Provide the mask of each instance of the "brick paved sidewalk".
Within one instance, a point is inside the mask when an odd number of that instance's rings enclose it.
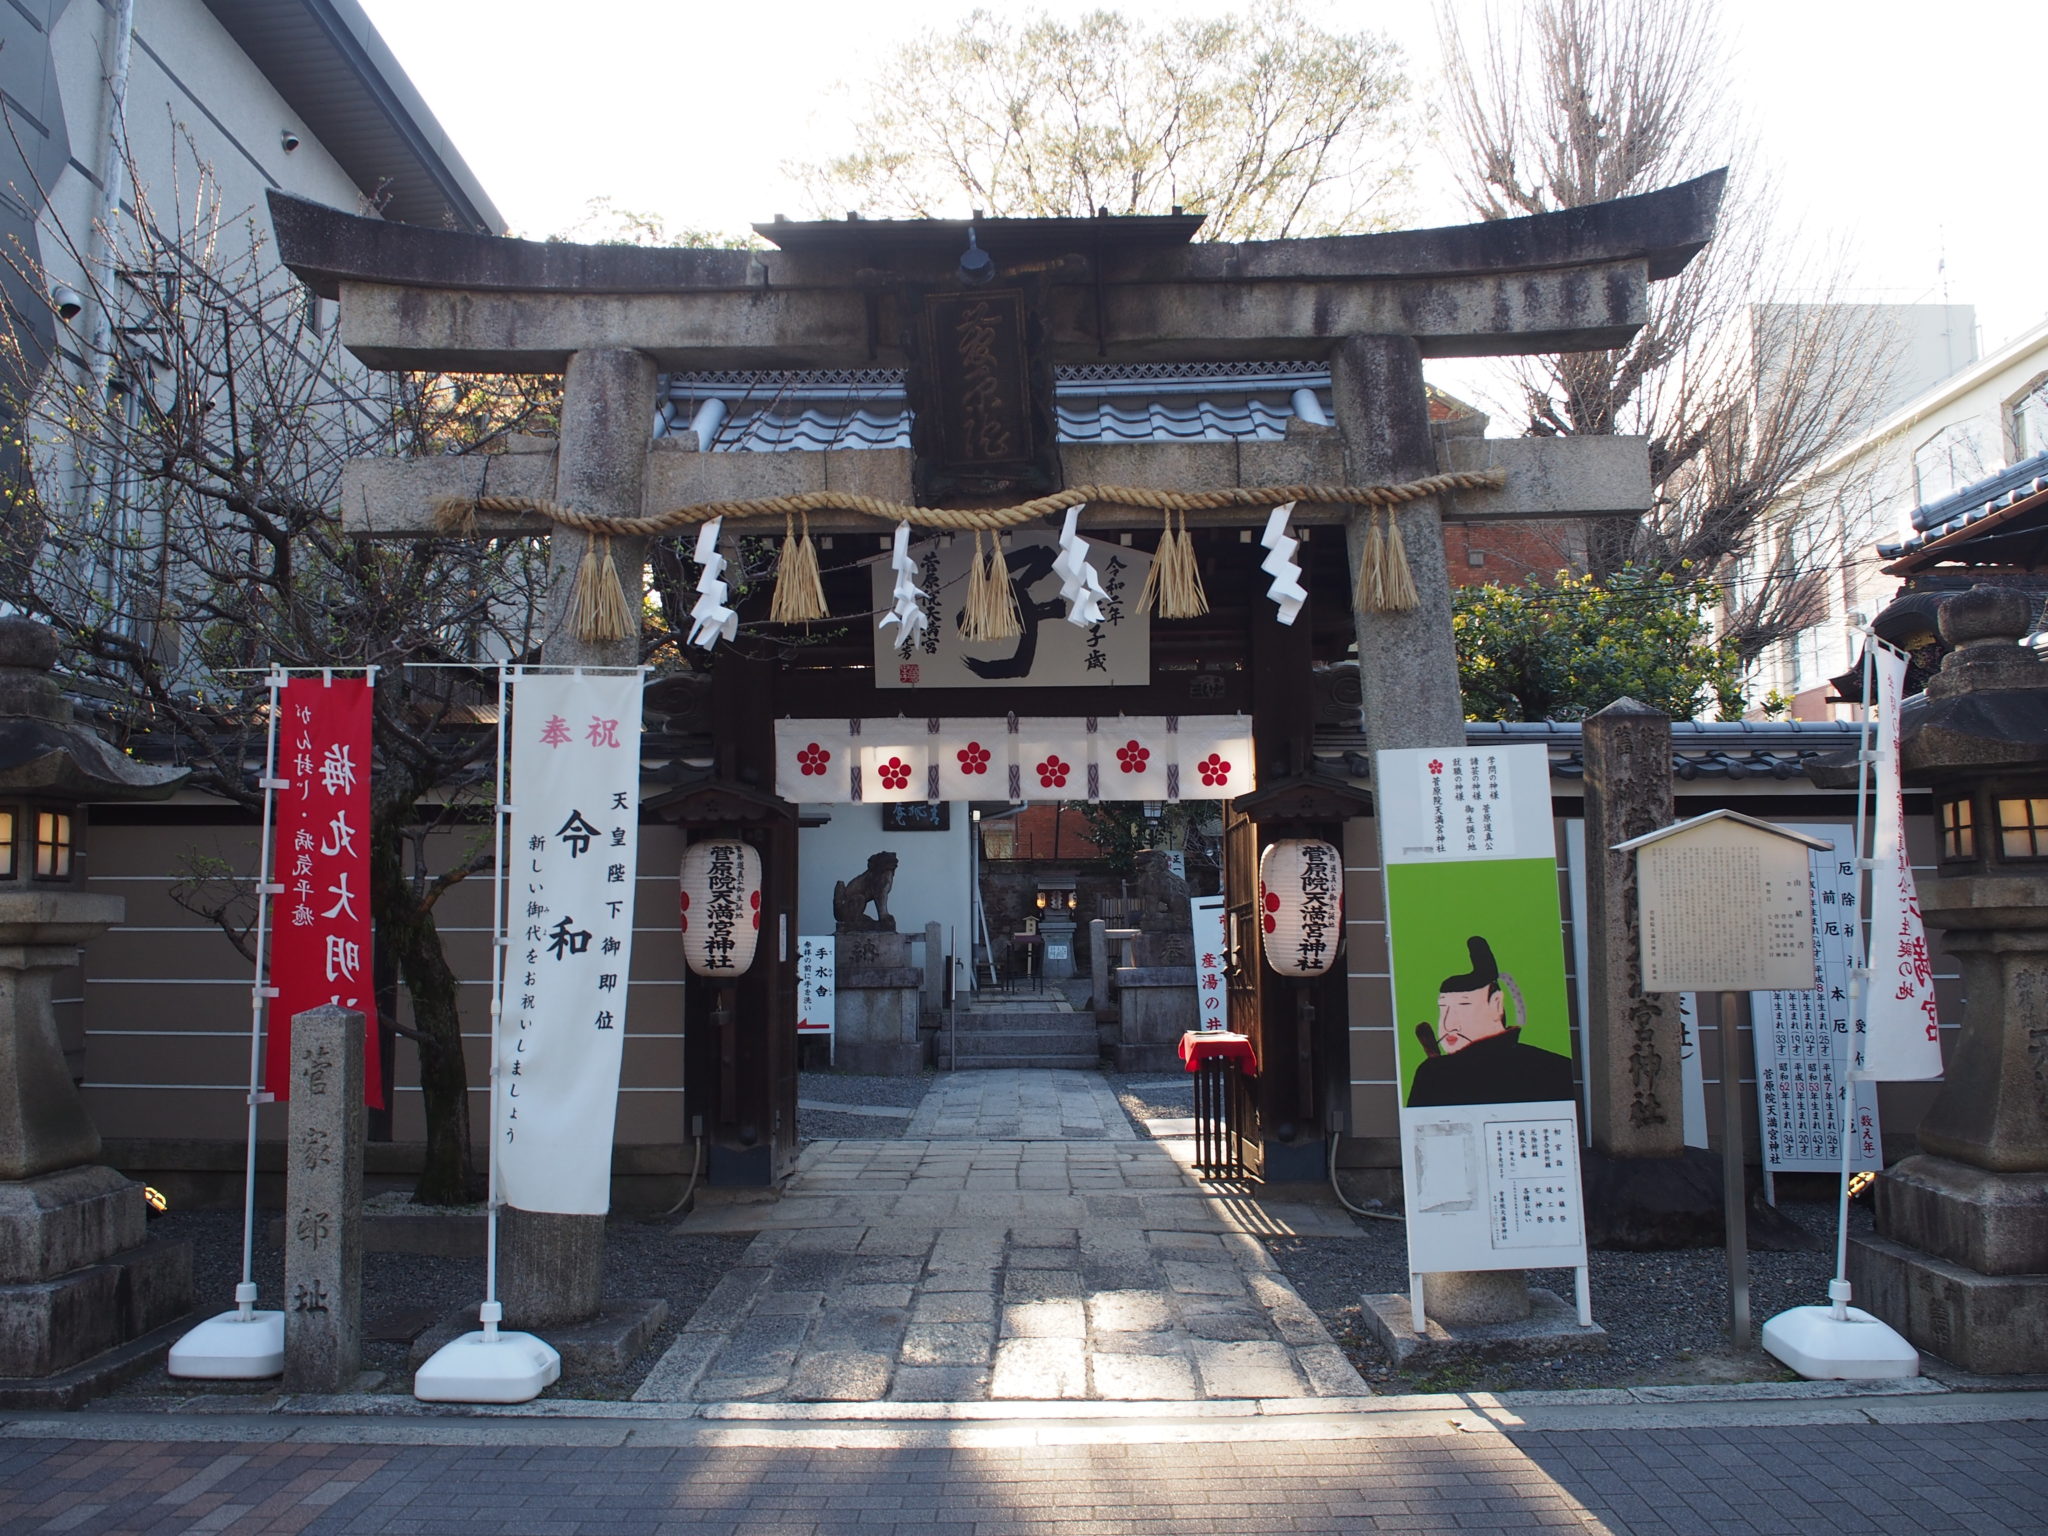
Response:
[[[2048,1527],[2048,1427],[2040,1423],[1804,1424],[1798,1421],[1745,1427],[1443,1433],[1367,1439],[849,1449],[770,1446],[512,1444],[438,1445],[0,1440],[0,1532],[141,1533],[420,1533],[424,1536],[533,1536],[584,1531],[614,1536],[1198,1536],[1202,1533],[1600,1532],[1618,1536],[2006,1533]],[[201,1438],[211,1426],[186,1420],[178,1433]]]

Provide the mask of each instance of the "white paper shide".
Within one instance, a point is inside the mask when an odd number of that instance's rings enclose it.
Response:
[[[496,1056],[500,1083],[493,1137],[503,1203],[538,1213],[601,1214],[608,1210],[611,1152],[630,972],[639,795],[641,681],[638,675],[520,675],[512,683],[506,972]]]

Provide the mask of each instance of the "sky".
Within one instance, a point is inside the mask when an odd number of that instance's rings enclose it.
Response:
[[[670,226],[742,233],[748,223],[809,214],[784,166],[833,154],[846,144],[860,79],[918,31],[955,26],[973,7],[967,0],[888,0],[866,4],[804,0],[689,6],[632,0],[360,0],[517,235],[544,236],[575,226],[593,197],[659,216]],[[1843,265],[1841,296],[1888,302],[1950,302],[1976,305],[1981,352],[2048,320],[2048,189],[2041,172],[2048,153],[2033,102],[2040,60],[2048,55],[2048,3],[2022,0],[1723,0],[1737,100],[1782,188],[1781,208],[1811,250]],[[1302,8],[1328,26],[1382,30],[1405,47],[1418,88],[1429,93],[1438,63],[1429,0],[1305,0]],[[1424,150],[1412,224],[1465,222],[1440,158]],[[1215,0],[1148,0],[1124,7],[1135,15],[1222,15],[1240,7]],[[1098,7],[1072,0],[1039,0],[1036,8],[1067,16]],[[1475,14],[1482,0],[1454,0],[1461,14]]]

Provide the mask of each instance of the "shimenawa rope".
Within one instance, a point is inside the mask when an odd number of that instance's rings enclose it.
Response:
[[[1450,491],[1499,488],[1507,481],[1503,469],[1440,474],[1391,485],[1234,487],[1194,493],[1114,485],[1069,487],[1010,507],[970,510],[920,507],[857,494],[830,491],[692,504],[642,519],[585,514],[544,498],[525,496],[443,497],[432,505],[440,531],[459,538],[478,535],[477,514],[529,513],[593,538],[579,570],[573,620],[584,639],[623,638],[632,618],[609,546],[611,536],[650,537],[720,518],[785,520],[784,564],[770,612],[782,623],[826,616],[806,515],[814,511],[852,512],[884,521],[946,531],[997,532],[1089,503],[1154,509],[1166,514],[1167,527],[1144,594],[1164,618],[1192,617],[1208,611],[1184,516],[1189,511],[1276,505],[1289,501],[1370,508],[1370,524],[1360,565],[1356,601],[1366,612],[1414,609],[1419,600],[1398,522],[1399,506]],[[992,579],[1002,559],[998,551],[979,577],[991,589],[983,595],[981,629],[992,638],[1007,629]],[[790,518],[805,516],[804,536],[793,545]],[[787,593],[781,586],[785,573],[793,584]]]

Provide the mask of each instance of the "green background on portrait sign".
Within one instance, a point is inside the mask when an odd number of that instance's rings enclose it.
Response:
[[[1414,1029],[1419,1022],[1436,1028],[1440,983],[1472,969],[1466,940],[1475,934],[1488,940],[1500,970],[1518,984],[1528,1009],[1522,1043],[1568,1057],[1571,1053],[1569,1007],[1565,978],[1557,864],[1550,858],[1400,863],[1387,866],[1386,877],[1402,1102],[1406,1101],[1424,1051]],[[1503,987],[1508,1024],[1516,1022],[1512,994]]]

